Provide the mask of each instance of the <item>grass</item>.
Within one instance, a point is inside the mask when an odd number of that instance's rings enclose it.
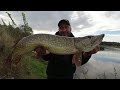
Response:
[[[23,67],[23,69],[25,69],[23,73],[25,77],[23,78],[28,79],[46,79],[46,74],[47,62],[41,59],[42,60],[36,60],[35,58],[31,58],[32,55],[30,54],[28,55],[22,60],[21,64]]]
[[[9,75],[9,76],[6,74],[1,74],[0,77],[2,79],[10,79],[8,78],[12,79],[10,78],[21,79],[46,79],[47,76],[46,75],[47,61],[42,60],[44,59],[38,60],[37,60],[34,58],[32,58],[33,54],[34,53],[30,53],[27,55],[23,57],[25,58],[22,58],[22,59],[18,65],[18,66],[12,69],[12,74]],[[3,71],[0,72],[2,72],[6,69],[3,68]],[[2,63],[1,64],[0,62],[1,66],[3,66]]]

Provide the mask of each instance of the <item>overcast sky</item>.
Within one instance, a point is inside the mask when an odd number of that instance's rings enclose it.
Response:
[[[57,25],[59,21],[59,20],[64,19],[68,19],[70,21],[72,29],[73,34],[77,37],[82,37],[88,35],[92,35],[105,34],[105,39],[104,37],[103,41],[120,42],[120,11],[4,11],[0,11],[0,18],[2,18],[8,25],[8,23],[10,20],[10,19],[6,13],[7,12],[9,12],[11,15],[13,19],[18,26],[22,24],[23,24],[22,15],[21,16],[22,12],[24,12],[26,14],[26,18],[30,27],[32,27],[34,34],[39,33],[45,33],[54,34],[57,30],[58,32],[58,27]],[[0,23],[2,24],[2,22],[0,19]]]

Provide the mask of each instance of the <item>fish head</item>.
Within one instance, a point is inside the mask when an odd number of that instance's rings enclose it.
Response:
[[[77,49],[81,50],[85,52],[88,52],[92,50],[101,43],[105,35],[106,34],[102,34],[100,35],[86,36],[78,39],[77,43],[76,47],[77,45]]]

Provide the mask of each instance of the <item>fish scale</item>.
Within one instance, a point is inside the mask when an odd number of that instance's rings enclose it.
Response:
[[[90,36],[80,37],[69,37],[56,35],[44,34],[35,34],[33,35],[32,35],[25,37],[17,43],[17,44],[13,52],[12,57],[12,61],[14,62],[18,60],[18,57],[21,57],[27,53],[32,51],[38,46],[43,46],[45,49],[54,54],[63,55],[73,54],[80,50],[87,52],[93,49],[102,42],[104,35],[104,34],[93,36],[90,38]]]

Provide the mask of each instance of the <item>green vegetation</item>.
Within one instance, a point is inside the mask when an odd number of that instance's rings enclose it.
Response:
[[[9,23],[8,25],[5,23],[3,19],[1,19],[3,23],[3,24],[4,25],[0,24],[0,79],[45,79],[46,77],[46,70],[47,62],[43,60],[41,60],[39,61],[34,58],[32,58],[34,54],[33,52],[30,53],[23,58],[22,59],[18,65],[14,67],[15,66],[12,66],[8,63],[11,63],[10,60],[11,55],[13,50],[15,46],[19,41],[20,40],[25,37],[29,35],[32,35],[33,33],[31,26],[30,28],[29,26],[24,13],[22,13],[24,25],[22,25],[18,27],[14,20],[12,18],[10,13],[6,12],[10,18],[12,22],[12,26],[10,22]]]
[[[102,42],[100,45],[104,47],[111,47],[120,48],[120,43],[116,42]]]
[[[100,45],[100,50],[104,50],[106,48],[120,48],[120,43],[116,42],[101,42]]]
[[[28,53],[30,54],[26,55],[25,56],[21,61],[17,67],[17,71],[18,72],[14,73],[14,78],[21,79],[46,79],[46,75],[47,61],[45,61],[41,59],[42,60],[37,60],[34,58],[32,58],[33,53]]]
[[[1,65],[0,70],[1,70],[0,75],[0,79],[13,79],[11,78],[18,79],[46,79],[46,75],[47,61],[41,60],[43,59],[39,60],[38,60],[34,58],[32,58],[33,54],[34,53],[30,53],[26,55],[25,54],[24,59],[23,57],[20,63],[19,63],[17,67],[16,67],[12,70],[12,74],[10,71],[9,74],[9,75],[5,73],[4,74],[5,70],[6,69],[2,68],[4,64],[1,62],[0,63],[0,67]]]

